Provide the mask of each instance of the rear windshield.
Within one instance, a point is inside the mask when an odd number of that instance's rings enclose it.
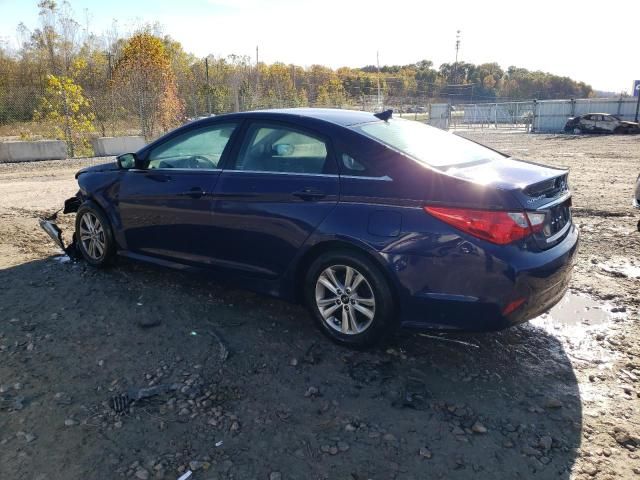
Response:
[[[386,122],[376,122],[356,125],[351,128],[406,154],[419,161],[434,167],[447,167],[456,165],[494,160],[505,158],[501,154],[451,133],[432,127],[416,121],[399,119],[391,119]]]

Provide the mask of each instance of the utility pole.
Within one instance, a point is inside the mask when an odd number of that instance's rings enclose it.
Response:
[[[455,52],[456,50],[454,66],[453,84],[457,84],[457,68],[459,49],[461,41],[461,36],[460,38],[461,31],[457,29],[456,35]]]
[[[640,81],[635,87],[636,93],[638,98],[636,106],[635,118],[635,122],[638,122],[640,107]]]
[[[382,112],[384,109],[382,100],[381,95],[380,72],[379,53],[379,51],[376,52],[377,64],[377,104],[379,108],[380,108]]]
[[[207,92],[207,101],[208,113],[210,117],[212,113],[211,99],[210,92],[209,72],[209,68],[208,57],[205,57],[205,73]]]
[[[453,85],[458,85],[457,73],[458,63],[458,56],[461,39],[460,36],[461,31],[457,29],[456,33],[456,37],[455,50],[456,51],[455,58],[454,66],[453,79]],[[453,99],[454,103],[456,101],[455,96]],[[450,98],[449,102],[451,105],[451,95]]]

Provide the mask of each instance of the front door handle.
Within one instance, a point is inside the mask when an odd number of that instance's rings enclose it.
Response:
[[[306,201],[318,200],[326,196],[325,192],[312,188],[308,187],[301,190],[293,192],[292,195],[302,199]]]
[[[185,197],[189,197],[194,199],[198,199],[204,196],[205,192],[199,187],[192,187],[191,189],[185,192],[178,193],[177,195],[180,196]]]

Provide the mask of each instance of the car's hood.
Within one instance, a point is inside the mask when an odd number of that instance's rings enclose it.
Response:
[[[628,121],[620,121],[621,124],[626,125],[638,127],[640,124],[640,123],[636,122]]]
[[[78,171],[75,175],[76,180],[81,174],[92,172],[92,173],[99,172],[113,171],[118,170],[118,166],[116,162],[113,162],[96,165],[89,167],[84,168]]]

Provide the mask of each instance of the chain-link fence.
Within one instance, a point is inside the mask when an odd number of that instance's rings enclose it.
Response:
[[[37,79],[33,81],[21,81],[17,79],[5,79],[0,86],[0,141],[58,139],[67,142],[69,156],[73,157],[93,155],[91,139],[97,137],[141,136],[150,141],[181,124],[198,118],[230,112],[272,108],[315,107],[346,108],[371,111],[382,109],[382,104],[375,95],[362,95],[355,98],[344,95],[309,97],[305,89],[295,90],[280,93],[271,89],[265,93],[258,83],[252,85],[246,81],[238,88],[228,84],[192,84],[178,90],[179,115],[166,122],[162,121],[163,111],[148,113],[134,105],[135,99],[123,97],[117,87],[107,81],[97,86],[89,85],[85,87],[79,84]],[[425,105],[416,105],[415,99],[410,106],[403,99],[391,107],[419,119],[424,119]],[[157,121],[151,122],[145,116],[157,116]]]

